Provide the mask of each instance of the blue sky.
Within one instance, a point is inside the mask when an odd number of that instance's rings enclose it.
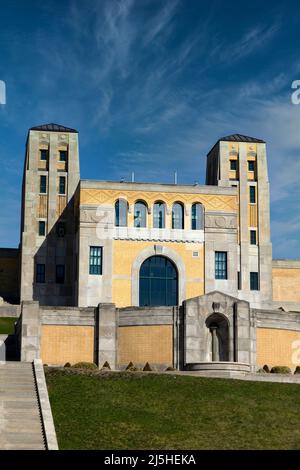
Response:
[[[0,79],[6,82],[7,104],[0,106],[0,246],[18,246],[19,236],[20,195],[27,128],[40,124],[54,122],[79,130],[81,178],[117,180],[121,178],[130,179],[131,171],[135,171],[136,181],[172,182],[174,170],[178,172],[178,183],[204,183],[206,154],[219,137],[237,132],[267,140],[271,195],[272,241],[274,257],[300,258],[300,187],[298,182],[300,173],[300,107],[291,103],[291,82],[300,78],[299,27],[298,2],[252,1],[247,2],[202,0],[43,0],[0,0]]]

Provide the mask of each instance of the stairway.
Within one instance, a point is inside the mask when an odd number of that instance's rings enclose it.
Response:
[[[45,450],[45,444],[40,412],[32,363],[18,362],[8,362],[4,363],[0,363],[0,450]]]

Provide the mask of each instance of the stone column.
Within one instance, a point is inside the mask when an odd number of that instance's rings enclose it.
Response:
[[[217,327],[215,326],[211,326],[210,329],[212,336],[212,361],[217,361],[219,360],[218,355],[218,344],[217,331]]]
[[[41,335],[41,319],[39,305],[39,301],[23,301],[22,304],[22,310],[21,317],[22,321],[21,332],[21,362],[31,362],[35,359],[40,359]]]
[[[112,370],[115,370],[117,365],[117,346],[118,348],[117,340],[118,318],[118,312],[114,303],[100,303],[98,306],[98,365],[100,369],[106,361],[108,362]]]

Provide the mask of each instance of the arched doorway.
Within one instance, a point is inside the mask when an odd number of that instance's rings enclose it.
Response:
[[[163,256],[157,255],[150,257],[143,262],[140,269],[139,278],[139,306],[170,306],[178,304],[178,273],[175,265],[171,260]]]
[[[212,361],[229,361],[229,331],[228,322],[226,318],[222,315],[218,313],[214,313],[208,317],[206,321],[206,325],[209,330],[210,334],[209,348]]]

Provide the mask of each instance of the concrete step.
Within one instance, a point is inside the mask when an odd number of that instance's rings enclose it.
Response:
[[[31,363],[12,362],[0,363],[0,449],[11,450],[40,450],[45,449],[45,445],[39,406],[33,370]]]

